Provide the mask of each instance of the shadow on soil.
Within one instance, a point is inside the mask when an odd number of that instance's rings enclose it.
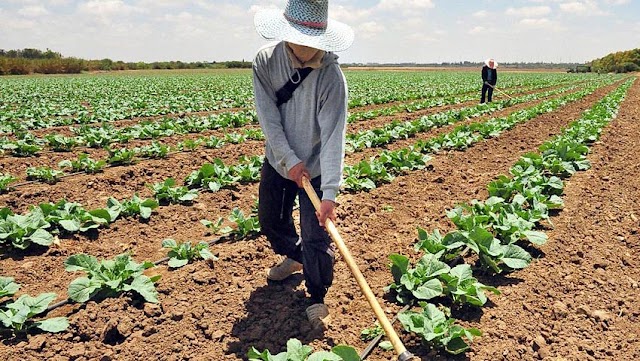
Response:
[[[284,281],[280,282],[269,281],[268,285],[255,289],[245,303],[246,315],[233,325],[232,334],[238,341],[229,343],[227,354],[234,354],[240,359],[247,360],[247,352],[254,346],[260,353],[267,348],[273,355],[286,350],[286,344],[289,339],[296,338],[304,344],[325,337],[322,331],[313,331],[310,326],[306,317],[305,310],[310,304],[303,288],[299,287],[304,279],[302,274],[297,274]],[[334,347],[334,341],[330,339],[325,339],[328,345]]]

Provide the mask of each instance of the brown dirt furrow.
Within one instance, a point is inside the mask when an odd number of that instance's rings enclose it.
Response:
[[[174,178],[178,185],[182,185],[184,180],[192,171],[200,168],[203,164],[212,162],[215,158],[219,158],[229,165],[236,164],[239,157],[243,155],[258,155],[263,153],[263,141],[248,141],[240,145],[228,146],[221,149],[205,149],[192,153],[183,152],[174,154],[167,159],[151,160],[144,160],[131,166],[113,167],[105,168],[104,172],[93,175],[81,173],[64,179],[53,185],[49,185],[42,183],[32,183],[0,196],[0,204],[11,207],[14,212],[18,211],[22,212],[27,210],[28,206],[46,202],[56,202],[62,198],[83,204],[87,209],[103,207],[107,198],[111,196],[119,199],[129,198],[136,192],[145,197],[151,196],[151,191],[147,188],[148,184],[161,182],[170,177]]]
[[[637,150],[640,144],[640,82],[636,81],[623,104],[617,118],[606,129],[589,156],[593,166],[590,170],[578,173],[565,183],[565,207],[553,221],[555,229],[549,232],[549,242],[541,248],[545,255],[526,269],[513,274],[520,283],[502,286],[503,296],[492,297],[495,306],[485,310],[478,325],[486,334],[474,345],[470,360],[534,360],[539,359],[586,360],[640,360],[640,306],[637,301],[640,296],[640,263],[637,256],[640,252],[640,208],[637,201],[640,197],[640,167],[637,161]]]
[[[85,147],[76,147],[70,152],[63,152],[43,151],[32,157],[21,158],[9,156],[0,158],[0,173],[2,172],[11,174],[22,181],[26,180],[26,169],[29,167],[42,167],[44,166],[55,169],[61,169],[58,165],[61,160],[73,160],[77,159],[78,155],[85,153],[91,158],[95,160],[106,160],[108,157],[108,152],[104,149],[100,149]],[[181,142],[214,136],[224,139],[226,133],[236,133],[240,134],[247,129],[258,129],[258,125],[249,125],[241,128],[235,128],[226,132],[218,130],[195,133],[183,134],[152,140],[136,140],[121,144],[112,144],[111,149],[120,149],[124,148],[129,149],[151,145],[154,141],[170,147],[175,147]],[[195,152],[208,152],[203,142]],[[224,147],[217,151],[223,150],[227,147],[234,147],[234,145],[229,143],[225,143]],[[153,160],[141,158],[138,163],[143,163]],[[172,151],[175,153],[189,153],[187,152],[180,152]],[[124,170],[127,167],[119,167]]]
[[[0,346],[0,353],[10,360],[33,360],[57,357],[61,359],[99,359],[106,356],[112,359],[143,360],[149,359],[166,360],[194,359],[211,360],[243,360],[250,346],[279,352],[288,338],[295,337],[325,349],[336,343],[347,343],[361,349],[365,346],[359,339],[360,330],[373,324],[374,317],[344,263],[339,259],[335,267],[335,279],[326,301],[332,312],[332,325],[324,334],[310,333],[304,313],[306,302],[301,276],[297,276],[278,284],[267,284],[263,271],[277,260],[262,236],[256,240],[216,245],[213,249],[220,259],[211,268],[200,262],[177,271],[156,270],[164,276],[158,285],[161,302],[159,306],[130,302],[126,297],[80,306],[65,306],[51,315],[71,314],[71,330],[59,334],[33,336]],[[451,152],[433,157],[431,171],[412,172],[368,193],[344,194],[340,200],[338,227],[376,295],[381,298],[383,289],[391,280],[387,267],[387,256],[394,252],[411,255],[417,226],[429,229],[450,227],[443,212],[457,203],[483,197],[486,184],[500,173],[505,173],[520,155],[533,150],[605,94],[601,89],[596,94],[520,125],[498,137],[478,144],[463,152]],[[170,231],[179,233],[198,221],[177,214],[175,218],[163,219],[162,235]],[[153,227],[135,227],[128,224],[123,226],[128,240],[144,239],[144,232],[159,232]],[[391,353],[376,350],[369,359],[376,361],[392,359]],[[424,357],[412,339],[403,337],[412,351]],[[391,316],[399,307],[385,301],[383,306]],[[205,209],[218,206],[203,202]],[[14,275],[20,272],[15,268],[7,274]],[[60,267],[50,273],[60,273]]]
[[[158,207],[148,220],[125,218],[118,219],[110,226],[82,234],[63,234],[59,236],[59,243],[47,249],[32,247],[27,251],[12,251],[3,254],[0,260],[0,267],[3,275],[11,274],[22,287],[22,291],[31,294],[37,294],[43,292],[56,292],[63,300],[68,284],[79,275],[64,272],[63,262],[71,255],[82,253],[89,254],[99,258],[109,258],[122,253],[129,253],[139,262],[145,260],[153,262],[166,258],[168,250],[161,247],[162,240],[170,238],[179,242],[188,241],[194,242],[211,240],[219,238],[199,222],[204,219],[214,221],[221,217],[226,219],[233,208],[239,207],[247,216],[250,212],[251,196],[257,196],[257,184],[245,187],[242,193],[232,190],[224,190],[214,193],[202,193],[192,205],[169,205]]]

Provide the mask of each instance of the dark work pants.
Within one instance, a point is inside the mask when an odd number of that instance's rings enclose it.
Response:
[[[487,99],[488,102],[492,102],[492,100],[493,88],[490,86],[486,84],[483,84],[480,103],[484,103],[485,101],[485,94],[487,93],[488,96]]]
[[[303,270],[306,286],[313,303],[324,303],[324,298],[333,279],[334,252],[331,244],[331,240],[324,228],[319,225],[314,206],[304,190],[299,188],[296,183],[279,175],[265,158],[261,173],[261,178],[259,188],[259,206],[258,215],[262,232],[271,243],[274,252],[293,259],[303,264]],[[294,225],[292,213],[296,195],[299,199],[300,211],[300,226],[302,242],[298,242],[299,238]],[[320,198],[323,194],[320,190],[321,178],[317,177],[310,181]]]

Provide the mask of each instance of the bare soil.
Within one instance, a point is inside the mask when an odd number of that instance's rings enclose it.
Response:
[[[539,258],[528,268],[505,276],[482,278],[483,283],[497,285],[503,294],[491,297],[490,305],[478,311],[463,313],[465,326],[479,327],[484,333],[466,354],[455,357],[428,352],[413,336],[401,336],[408,348],[422,360],[640,360],[640,304],[639,218],[640,164],[636,159],[640,138],[640,81],[634,83],[617,118],[609,125],[589,157],[594,167],[571,178],[565,185],[565,209],[552,219],[555,228],[548,231],[549,242],[540,248]],[[361,350],[367,345],[359,339],[360,331],[373,325],[375,317],[340,256],[335,264],[335,279],[326,301],[332,315],[332,323],[326,333],[311,332],[304,311],[308,303],[301,274],[279,283],[267,281],[263,272],[278,261],[263,235],[254,239],[216,244],[210,248],[220,259],[212,264],[198,262],[173,271],[163,266],[148,271],[163,276],[158,282],[160,305],[146,304],[128,295],[83,305],[69,304],[50,312],[49,316],[69,316],[70,326],[66,332],[4,339],[0,346],[0,360],[245,360],[250,346],[280,352],[288,339],[295,337],[319,349],[347,343]],[[522,154],[533,151],[606,94],[610,86],[572,104],[519,125],[496,138],[481,142],[462,152],[436,154],[426,170],[408,173],[370,192],[341,195],[337,226],[368,282],[390,318],[401,308],[384,296],[383,288],[391,282],[387,256],[395,252],[415,257],[416,228],[449,230],[453,227],[444,212],[457,204],[486,197],[486,184],[507,170]],[[167,253],[159,247],[162,239],[196,240],[213,238],[198,221],[222,216],[238,205],[246,211],[257,192],[257,185],[251,184],[215,193],[203,193],[192,206],[163,206],[146,222],[119,220],[110,227],[89,235],[63,236],[59,246],[4,254],[0,260],[0,274],[14,277],[25,293],[56,292],[59,300],[65,299],[67,284],[81,274],[65,272],[63,262],[70,255],[82,252],[108,259],[122,252],[131,252],[137,261],[161,259]],[[141,189],[151,179],[162,179],[175,174],[183,176],[213,153],[204,152],[172,158],[169,166],[153,161],[133,166],[125,172],[106,173],[93,180],[63,181],[64,186],[37,186],[0,199],[21,211],[28,205],[67,194],[89,206],[101,206],[109,195],[130,196],[132,189]],[[259,154],[260,143],[224,150],[229,159],[242,153]],[[393,353],[376,349],[368,359],[377,361],[394,359]]]

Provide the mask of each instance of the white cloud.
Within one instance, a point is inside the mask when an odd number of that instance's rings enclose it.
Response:
[[[544,18],[534,19],[530,18],[526,18],[519,21],[519,24],[530,27],[548,27],[551,23],[552,22],[548,19]]]
[[[357,35],[358,39],[373,39],[379,34],[386,31],[386,28],[382,25],[374,21],[365,22],[358,25],[354,30]]]
[[[438,41],[438,38],[431,35],[423,32],[419,33],[415,32],[417,33],[412,33],[407,36],[402,40],[414,42],[417,44],[428,42],[433,42]]]
[[[48,11],[43,6],[39,5],[33,5],[31,6],[26,6],[18,10],[18,14],[22,15],[22,16],[34,18],[35,17],[39,17],[48,14]]]
[[[505,11],[506,15],[512,16],[529,18],[543,16],[547,15],[551,13],[551,8],[548,6],[537,6],[535,7],[509,8]]]
[[[7,30],[31,30],[36,27],[36,23],[32,20],[16,18],[12,18],[8,18],[2,19],[1,23],[4,24],[1,26]]]
[[[182,11],[181,13],[175,14],[168,13],[163,15],[162,20],[165,20],[171,22],[183,23],[184,22],[189,22],[193,21],[194,17],[194,15],[186,11]]]
[[[49,6],[54,6],[52,7],[59,6],[63,6],[68,5],[73,1],[71,0],[48,0],[44,2]]]
[[[480,18],[484,18],[489,16],[489,12],[485,10],[480,10],[482,11],[478,11],[472,14],[472,17]]]
[[[145,12],[144,8],[142,7],[131,6],[126,4],[120,0],[92,0],[78,5],[78,12],[104,17],[128,15],[137,12]]]
[[[527,30],[532,29],[537,31],[542,30],[555,33],[562,32],[566,31],[567,29],[559,23],[548,18],[524,18],[519,21],[518,25]]]
[[[560,4],[559,6],[562,11],[576,15],[589,16],[606,15],[606,12],[599,9],[598,5],[595,1],[589,0],[583,1],[576,1],[565,3]]]
[[[631,0],[605,0],[605,3],[615,5],[620,5],[627,4],[631,2]]]
[[[420,10],[429,9],[435,6],[432,0],[381,0],[376,7],[382,10],[394,10],[398,9],[403,11]]]
[[[468,34],[472,34],[472,35],[485,33],[489,30],[488,29],[482,26],[476,26],[474,27],[468,31]]]
[[[330,6],[329,13],[329,17],[338,21],[354,26],[358,23],[363,22],[370,22],[373,16],[371,9],[361,8],[355,8],[350,6],[339,5],[335,6]]]

